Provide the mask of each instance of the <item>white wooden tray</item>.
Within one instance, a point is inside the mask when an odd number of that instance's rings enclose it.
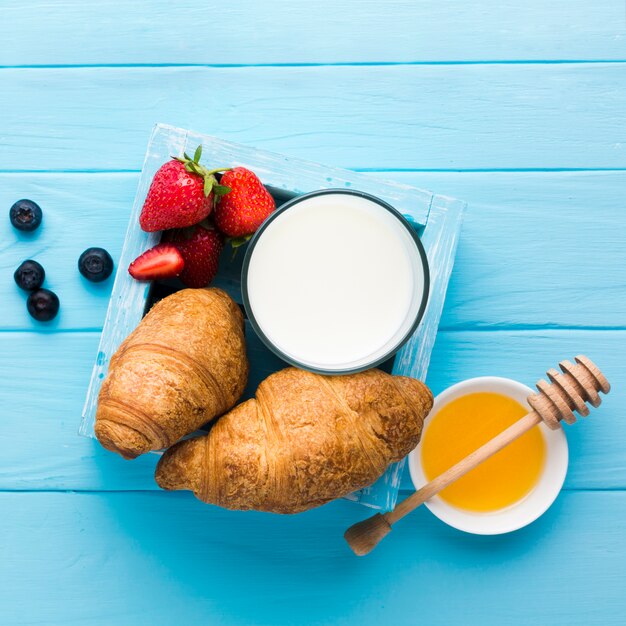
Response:
[[[410,340],[383,368],[394,373],[425,379],[454,260],[465,203],[461,201],[409,186],[379,179],[373,176],[295,159],[233,143],[181,129],[159,124],[154,129],[150,139],[111,296],[79,430],[81,435],[94,438],[94,422],[99,390],[108,368],[109,360],[125,337],[135,328],[151,304],[174,289],[171,285],[151,285],[133,280],[126,271],[130,262],[145,250],[159,242],[160,233],[145,233],[140,229],[138,220],[150,183],[157,169],[173,155],[178,156],[185,152],[192,153],[199,144],[203,146],[202,164],[212,167],[243,165],[255,172],[276,198],[277,205],[296,195],[323,188],[350,188],[368,192],[381,198],[399,210],[415,225],[428,256],[431,278],[429,301],[422,322]],[[404,461],[391,466],[375,484],[347,497],[370,507],[382,510],[393,509],[397,498]],[[271,373],[286,366],[260,342],[250,325],[246,323],[246,337],[251,367],[249,382],[243,398],[252,397],[258,383]],[[227,248],[214,284],[224,289],[241,304],[240,273],[242,253],[232,263],[230,253]]]

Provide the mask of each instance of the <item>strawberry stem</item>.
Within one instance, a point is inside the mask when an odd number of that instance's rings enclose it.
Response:
[[[219,168],[211,170],[207,170],[207,173],[210,174],[222,173],[228,171],[232,170],[234,168],[226,167],[222,167],[224,168]]]
[[[202,153],[202,144],[196,148],[193,159],[184,151],[183,157],[172,156],[172,158],[178,161],[184,165],[187,172],[201,176],[204,181],[203,191],[206,198],[213,192],[215,197],[225,195],[230,192],[230,188],[225,186],[220,185],[215,177],[215,174],[227,171],[233,168],[221,168],[209,170],[199,163]]]

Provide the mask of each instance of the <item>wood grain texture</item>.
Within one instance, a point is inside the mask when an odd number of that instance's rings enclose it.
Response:
[[[469,201],[441,323],[441,329],[570,327],[575,328],[626,328],[623,312],[626,308],[626,231],[620,227],[626,208],[626,172],[546,172],[483,173],[383,172],[381,176],[451,194]],[[0,328],[15,330],[101,329],[112,285],[109,281],[97,286],[87,282],[76,271],[77,256],[89,245],[103,245],[118,261],[139,174],[0,174],[0,207],[7,209],[16,199],[27,196],[40,203],[45,213],[43,227],[32,237],[19,235],[5,219],[0,221],[0,269],[7,278],[0,282]],[[48,273],[47,282],[61,297],[61,315],[50,325],[43,326],[31,320],[25,310],[25,298],[9,277],[17,265],[28,256],[42,261]]]
[[[393,173],[400,180],[427,187],[436,193],[444,191],[467,200],[468,206],[440,329],[557,327],[584,328],[624,328],[626,305],[626,231],[623,227],[626,203],[623,191],[626,186],[626,172],[570,172],[548,173],[525,172],[501,173]]]
[[[139,169],[154,120],[293,156],[349,168],[415,169],[622,168],[626,165],[626,147],[622,133],[626,120],[626,90],[618,87],[626,82],[626,64],[616,63],[508,64],[206,68],[200,67],[0,69],[0,104],[5,149],[0,154],[0,169]]]
[[[484,0],[478,4],[454,0],[447,2],[399,0],[387,4],[369,0],[294,2],[283,0],[261,3],[250,0],[236,0],[226,3],[168,2],[164,0],[141,0],[131,3],[114,0],[92,3],[70,0],[60,4],[37,0],[30,3],[28,12],[19,0],[4,1],[0,40],[6,43],[1,62],[6,65],[181,63],[188,64],[362,63],[383,62],[518,60],[522,59],[551,60],[626,59],[624,9],[621,0],[602,0],[594,2],[559,0],[548,3],[537,0]]]
[[[623,625],[623,556],[626,550],[626,493],[564,492],[543,518],[519,532],[499,537],[470,536],[448,528],[423,508],[402,522],[374,553],[362,559],[355,558],[342,538],[343,528],[358,520],[363,508],[344,502],[294,517],[227,511],[201,505],[186,494],[0,494],[0,544],[4,555],[0,563],[0,621],[4,624],[69,624],[164,625],[169,624],[343,626],[358,624],[393,624],[397,626],[468,624],[522,626],[531,625],[614,626]],[[583,592],[574,581],[589,581]],[[36,601],[25,594],[36,589]]]
[[[103,490],[157,489],[152,475],[157,456],[151,455],[132,461],[125,461],[101,449],[98,443],[77,435],[84,398],[99,338],[97,333],[54,333],[50,335],[14,332],[0,334],[0,416],[3,424],[0,442],[0,489]],[[483,375],[507,376],[531,385],[562,359],[584,352],[598,364],[615,386],[594,415],[568,428],[567,435],[570,446],[570,466],[566,484],[569,489],[592,488],[626,488],[626,460],[623,443],[626,439],[626,423],[620,416],[626,401],[626,389],[619,382],[626,379],[626,367],[619,348],[626,340],[626,331],[546,331],[510,331],[440,332],[432,357],[427,382],[435,393],[465,378]],[[252,362],[264,365],[254,368],[245,398],[251,396],[259,381],[280,364],[259,342],[249,340],[248,350]],[[28,372],[28,380],[36,381],[36,394],[24,390],[24,372]],[[405,473],[403,487],[410,488],[410,481]]]
[[[113,277],[102,283],[91,283],[79,274],[77,266],[79,256],[87,247],[98,246],[106,248],[113,257],[116,267],[124,237],[138,177],[134,175],[109,174],[105,176],[56,174],[52,176],[44,175],[21,174],[16,176],[0,175],[0,205],[2,212],[0,223],[0,271],[5,279],[0,282],[0,330],[19,329],[47,333],[63,329],[101,329],[111,292]],[[42,324],[32,320],[26,310],[26,294],[15,285],[12,275],[19,263],[26,258],[34,258],[44,266],[46,273],[45,286],[59,294],[61,306],[59,315],[51,323]],[[9,208],[18,198],[29,198],[41,205],[44,215],[41,227],[33,233],[22,233],[14,229],[7,218]]]
[[[160,120],[300,157],[353,168],[447,171],[384,173],[405,182],[466,199],[470,202],[442,322],[428,377],[435,393],[464,378],[484,374],[507,375],[531,384],[559,360],[585,350],[604,369],[615,387],[597,413],[568,429],[571,461],[566,490],[542,519],[516,534],[494,538],[465,536],[448,528],[423,509],[401,523],[376,553],[358,562],[343,542],[342,531],[363,516],[363,508],[343,501],[295,518],[232,513],[200,505],[187,496],[158,493],[0,493],[0,624],[323,624],[568,625],[622,625],[625,612],[626,462],[623,411],[625,330],[626,310],[624,207],[625,172],[480,172],[475,170],[625,168],[626,28],[623,0],[483,0],[473,4],[459,0],[306,2],[235,0],[228,3],[105,0],[97,3],[5,0],[0,11],[0,68],[0,83],[0,170],[25,173],[0,175],[0,267],[0,331],[0,357],[0,490],[152,489],[153,456],[130,463],[100,451],[95,443],[75,435],[97,342],[102,322],[110,285],[86,285],[74,268],[79,253],[89,245],[104,245],[118,258],[138,174],[91,174],[91,170],[139,170],[152,124]],[[14,266],[27,255],[40,257],[63,304],[60,318],[46,329],[31,322],[11,277]],[[13,200],[29,195],[42,202],[46,215],[43,229],[27,242],[9,229],[5,214]],[[80,175],[41,174],[40,170],[74,170]]]

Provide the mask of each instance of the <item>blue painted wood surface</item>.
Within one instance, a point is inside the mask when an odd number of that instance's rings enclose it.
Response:
[[[625,424],[626,268],[626,26],[623,1],[523,0],[356,2],[213,2],[157,0],[53,3],[7,0],[0,9],[0,208],[23,196],[42,202],[45,224],[34,237],[17,236],[4,217],[0,222],[0,624],[9,624],[485,624],[624,624],[626,609],[626,428]],[[204,507],[187,495],[158,493],[152,479],[153,457],[125,463],[75,435],[111,285],[88,285],[75,270],[77,256],[88,245],[103,245],[118,257],[150,127],[160,120],[295,156],[366,171],[469,200],[469,206],[428,379],[435,392],[470,375],[507,375],[531,384],[562,357],[585,351],[607,370],[615,389],[597,414],[567,430],[572,458],[565,489],[551,510],[531,527],[501,538],[470,537],[449,529],[423,509],[407,520],[366,560],[353,557],[340,538],[344,528],[364,515],[361,507],[343,501],[291,519]],[[31,321],[10,275],[20,259],[40,258],[62,300],[62,316],[45,329]]]

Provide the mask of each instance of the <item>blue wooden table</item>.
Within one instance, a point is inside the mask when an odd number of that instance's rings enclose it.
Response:
[[[321,0],[315,3],[233,1],[229,3],[108,0],[96,3],[4,0],[0,9],[0,208],[24,196],[42,204],[45,224],[32,238],[16,234],[5,215],[0,222],[0,624],[301,624],[495,624],[624,624],[626,620],[626,142],[626,24],[624,0],[512,0],[391,2]],[[446,527],[424,509],[403,521],[379,549],[363,560],[352,556],[342,538],[343,529],[368,513],[363,507],[343,501],[294,517],[231,512],[201,505],[189,495],[158,492],[152,478],[154,455],[127,463],[75,434],[112,284],[90,285],[77,273],[76,260],[86,246],[101,245],[118,257],[149,131],[157,120],[295,156],[375,173],[468,200],[468,210],[428,380],[435,393],[466,377],[488,374],[509,376],[531,384],[561,359],[585,352],[605,370],[614,388],[600,412],[567,430],[572,459],[565,489],[547,515],[521,532],[493,538],[469,536]],[[46,328],[32,321],[11,276],[16,265],[28,256],[42,261],[63,313]]]

